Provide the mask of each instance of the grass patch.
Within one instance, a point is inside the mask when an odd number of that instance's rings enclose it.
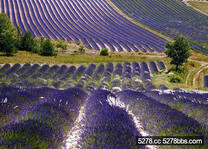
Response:
[[[188,5],[189,4],[193,7],[199,10],[208,15],[208,2],[204,2],[194,1],[188,1]]]
[[[24,51],[20,51],[13,57],[0,56],[0,63],[20,63],[20,64],[24,63],[28,63],[35,64],[33,63],[46,64],[84,64],[95,63],[99,63],[104,62],[102,63],[113,62],[124,62],[128,61],[131,62],[138,61],[136,62],[144,61],[148,62],[152,60],[155,61],[159,61],[162,57],[163,62],[168,63],[170,60],[167,58],[165,58],[164,54],[158,54],[154,56],[150,55],[150,57],[149,58],[148,54],[142,55],[141,54],[139,55],[136,53],[127,53],[123,52],[117,53],[111,53],[110,56],[91,55],[87,53],[85,54],[74,54],[64,53],[60,53],[55,57],[50,57],[40,56],[40,55]],[[1,56],[1,52],[0,54]]]

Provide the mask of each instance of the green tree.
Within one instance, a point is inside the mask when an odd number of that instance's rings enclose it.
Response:
[[[81,53],[85,53],[85,50],[83,46],[82,45],[79,49],[80,54]]]
[[[7,56],[11,56],[14,55],[15,51],[16,53],[18,49],[17,45],[18,45],[17,41],[18,42],[17,38],[18,34],[18,30],[17,29],[11,22],[11,21],[7,15],[3,13],[0,13],[0,51],[5,52]]]
[[[179,65],[180,67],[185,61],[186,63],[191,54],[190,51],[190,47],[189,42],[182,37],[177,37],[176,36],[175,41],[173,44],[169,42],[166,43],[165,47],[167,48],[165,52],[166,55],[172,59],[170,63],[171,64],[175,65],[176,67],[176,71],[180,70],[179,69]]]
[[[54,46],[49,39],[48,39],[44,41],[42,47],[41,52],[40,50],[40,55],[47,56],[55,56],[56,54],[54,50],[56,48]]]
[[[108,56],[109,54],[109,52],[107,48],[103,48],[100,53],[101,56]]]
[[[20,46],[20,50],[28,51],[31,52],[35,51],[36,46],[36,42],[34,38],[30,32],[28,31],[23,35],[22,36]]]

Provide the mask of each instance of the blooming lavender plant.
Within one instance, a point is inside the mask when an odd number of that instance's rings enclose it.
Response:
[[[108,91],[101,90],[97,90],[92,93],[86,105],[86,114],[85,122],[84,120],[85,125],[83,128],[84,132],[82,134],[82,138],[79,143],[81,147],[82,148],[86,148],[90,149],[95,148],[105,148],[109,149],[112,148],[116,149],[123,148],[133,148],[138,148],[139,146],[136,146],[135,141],[135,137],[140,135],[137,130],[132,120],[129,116],[124,110],[114,106],[109,105],[107,101],[108,96],[114,96],[113,94]],[[139,148],[144,148],[144,146],[140,146],[141,147]]]

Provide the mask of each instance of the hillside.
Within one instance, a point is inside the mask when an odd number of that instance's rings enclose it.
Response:
[[[93,1],[86,0],[82,1],[74,0],[73,1],[67,0],[68,1],[62,0],[58,1],[46,0],[39,1],[35,0],[10,0],[12,1],[4,0],[0,0],[0,12],[4,12],[10,17],[12,21],[15,26],[19,26],[24,33],[27,30],[31,32],[36,37],[45,36],[46,38],[57,39],[61,39],[71,41],[71,40],[77,43],[82,42],[87,49],[95,49],[107,48],[113,51],[155,51],[159,52],[164,50],[164,44],[166,40],[132,23],[117,13],[105,0],[101,1],[97,0]]]
[[[191,43],[191,45],[194,49],[207,54],[208,44],[207,46],[208,22],[208,16],[202,14],[190,7],[186,5],[179,0],[156,0],[158,1],[152,0],[147,1],[143,0],[134,1],[132,0],[127,1],[123,0],[112,0],[113,3],[124,13],[135,20],[151,28],[159,31],[173,38],[177,36],[183,36],[188,39]]]

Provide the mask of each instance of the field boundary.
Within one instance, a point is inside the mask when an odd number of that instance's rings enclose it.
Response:
[[[112,0],[106,0],[111,7],[115,10],[121,15],[130,21],[138,26],[143,28],[158,36],[163,38],[169,41],[173,42],[174,40],[170,37],[169,37],[166,35],[165,35],[158,31],[153,29],[138,22],[131,18],[125,14],[115,5],[114,4],[114,3],[110,1]]]

